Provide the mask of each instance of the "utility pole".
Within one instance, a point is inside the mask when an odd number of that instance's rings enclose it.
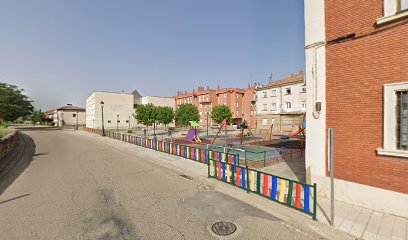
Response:
[[[334,225],[334,197],[335,199],[334,192],[334,130],[333,128],[329,128],[328,131],[329,145],[328,143],[329,156],[329,160],[330,178],[330,182],[331,188],[330,186],[331,194],[330,192],[331,208],[331,218],[330,223],[333,227]],[[317,199],[316,195],[315,198]]]

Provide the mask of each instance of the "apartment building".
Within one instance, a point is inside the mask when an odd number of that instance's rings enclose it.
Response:
[[[86,127],[90,128],[101,129],[102,127],[102,106],[103,108],[103,121],[105,129],[126,129],[131,128],[136,126],[135,118],[133,117],[134,111],[134,96],[132,93],[102,92],[93,92],[86,100]]]
[[[318,195],[328,196],[330,187],[327,139],[328,128],[334,128],[334,156],[335,198],[341,201],[402,216],[408,217],[408,70],[408,23],[408,0],[339,1],[319,0],[305,0],[305,26],[307,101],[307,125],[306,166],[308,179],[318,184]]]
[[[211,119],[211,112],[213,107],[219,105],[225,105],[230,107],[232,114],[232,122],[237,123],[246,120],[250,127],[256,127],[255,100],[255,88],[249,85],[247,89],[231,88],[220,88],[219,85],[216,91],[208,87],[205,89],[201,86],[189,93],[185,92],[180,92],[174,97],[176,102],[176,109],[179,105],[189,103],[194,105],[198,108],[200,115],[200,123],[203,127],[207,125],[207,117],[208,119],[208,125],[211,126],[215,124]]]
[[[273,131],[290,131],[297,130],[299,124],[302,124],[305,112],[306,112],[306,86],[304,80],[304,74],[301,72],[286,77],[277,81],[269,81],[268,85],[262,86],[258,86],[256,89],[256,112],[258,123],[257,122],[258,129],[269,129],[274,122]]]

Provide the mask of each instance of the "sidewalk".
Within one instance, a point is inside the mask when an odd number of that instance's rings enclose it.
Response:
[[[408,219],[360,207],[339,201],[335,201],[335,228],[358,238],[367,240],[376,239],[408,240]],[[263,169],[261,170],[292,179],[302,178],[303,176],[298,174],[297,170],[302,167],[300,161],[291,161],[289,162],[281,162]],[[318,208],[317,217],[320,222],[329,225],[330,215],[330,199],[319,197],[318,200]]]
[[[226,193],[243,200],[277,216],[286,221],[301,226],[305,226],[328,237],[328,239],[346,239],[352,236],[355,238],[370,240],[371,239],[383,239],[408,240],[407,233],[408,220],[404,218],[378,212],[337,201],[335,203],[335,230],[329,226],[330,202],[328,199],[318,197],[318,210],[317,214],[318,222],[313,221],[310,217],[274,203],[259,197],[254,194],[249,194],[236,188],[232,188],[228,185],[221,182],[211,180],[207,178],[207,167],[200,163],[175,156],[140,147],[113,139],[108,138],[104,138],[98,135],[81,131],[75,133],[85,135],[96,140],[110,143],[115,147],[128,149],[148,158],[155,159],[157,163],[176,170],[183,172],[187,171],[200,177],[204,181],[208,181],[219,189]],[[296,176],[289,166],[285,166],[285,163],[280,163],[279,165],[270,169],[274,174],[279,175],[292,174],[292,176]],[[340,235],[338,230],[348,234]]]

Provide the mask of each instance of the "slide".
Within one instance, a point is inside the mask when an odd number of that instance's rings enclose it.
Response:
[[[190,131],[189,129],[186,137],[185,140],[188,142],[193,142],[195,137],[196,136],[195,131],[194,129],[190,129]]]
[[[289,134],[288,135],[289,137],[293,137],[299,134],[304,130],[302,129],[301,129],[296,132]]]

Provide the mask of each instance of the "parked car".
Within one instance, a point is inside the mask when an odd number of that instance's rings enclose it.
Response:
[[[216,125],[211,126],[212,129],[220,129],[220,125],[218,124]]]

